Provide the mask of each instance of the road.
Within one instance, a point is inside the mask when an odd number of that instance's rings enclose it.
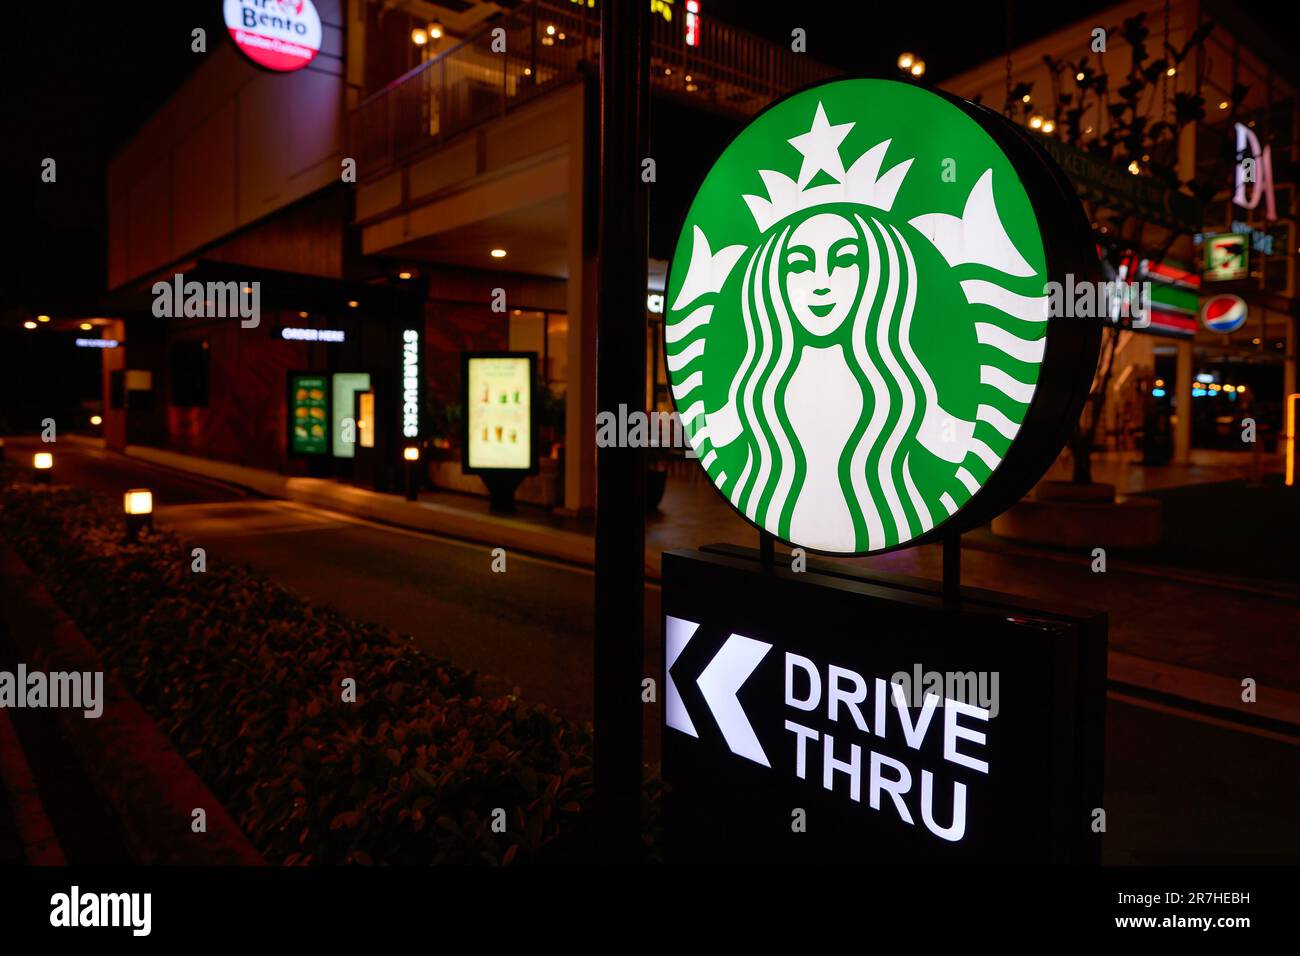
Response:
[[[576,720],[591,719],[592,577],[590,570],[521,555],[507,555],[505,572],[493,572],[490,547],[396,529],[284,501],[264,499],[90,447],[61,443],[56,456],[57,480],[117,495],[129,487],[148,486],[155,494],[156,520],[208,552],[208,560],[244,563],[307,598],[411,636],[421,650],[517,686],[525,698],[550,704]],[[1300,737],[1271,734],[1205,716],[1192,708],[1170,707],[1112,692],[1107,717],[1105,860],[1112,863],[1300,862],[1300,822],[1294,813],[1300,794]],[[647,674],[662,682],[658,588],[647,589]],[[647,759],[658,760],[658,706],[647,709]]]

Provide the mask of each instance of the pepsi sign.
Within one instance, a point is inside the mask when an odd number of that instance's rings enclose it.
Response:
[[[1247,304],[1240,296],[1220,293],[1205,300],[1200,309],[1202,323],[1209,330],[1224,334],[1234,332],[1244,325],[1248,312]]]

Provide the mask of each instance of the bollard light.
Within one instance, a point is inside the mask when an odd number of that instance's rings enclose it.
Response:
[[[131,489],[124,493],[124,509],[127,540],[132,542],[137,539],[139,532],[142,528],[152,528],[152,517],[153,507],[152,494],[149,489]]]
[[[51,481],[51,476],[53,465],[53,457],[51,453],[47,452],[36,452],[33,458],[33,466],[36,471],[35,480],[40,483],[49,484]]]
[[[405,474],[406,481],[405,496],[407,500],[414,501],[418,499],[419,480],[418,475],[418,463],[420,459],[420,448],[415,445],[404,446],[403,456],[406,463]]]

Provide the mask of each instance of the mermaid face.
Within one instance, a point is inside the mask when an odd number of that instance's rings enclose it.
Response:
[[[859,257],[861,242],[851,223],[843,217],[829,213],[820,213],[807,219],[794,229],[784,253],[785,289],[793,311],[802,326],[812,335],[823,336],[834,332],[848,315],[856,299],[860,281]]]

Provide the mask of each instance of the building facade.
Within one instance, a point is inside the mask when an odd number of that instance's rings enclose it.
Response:
[[[1297,110],[1294,51],[1215,0],[1132,0],[1035,40],[943,83],[947,90],[1009,115],[1028,129],[1066,170],[1091,217],[1098,248],[1111,277],[1150,283],[1151,307],[1146,322],[1126,323],[1104,351],[1098,384],[1107,394],[1097,436],[1103,448],[1141,450],[1147,463],[1188,459],[1192,448],[1253,449],[1242,438],[1253,421],[1262,444],[1270,449],[1284,428],[1284,398],[1296,391],[1297,316],[1295,203],[1300,115]],[[1232,249],[1241,253],[1226,270],[1219,259]]]
[[[393,490],[400,482],[410,400],[405,333],[419,335],[419,439],[430,483],[482,493],[483,483],[460,468],[461,353],[513,349],[537,354],[540,468],[520,489],[521,498],[580,514],[595,505],[595,81],[600,15],[594,3],[551,0],[513,4],[319,0],[321,49],[305,67],[286,73],[258,68],[225,39],[111,163],[109,178],[109,295],[122,317],[105,326],[124,346],[106,353],[106,392],[104,433],[109,445],[144,444],[292,474],[331,476]],[[701,15],[695,0],[645,0],[652,8],[652,84],[656,103],[725,130],[789,90],[831,74],[813,61]],[[258,286],[262,313],[256,329],[229,315],[158,317],[154,290],[179,275],[186,281]],[[131,371],[148,373],[148,389],[121,386]],[[663,264],[652,263],[650,296],[662,290]],[[241,0],[239,7],[274,8],[279,0]],[[322,408],[309,404],[316,391],[329,394]],[[656,397],[653,362],[647,400]]]

